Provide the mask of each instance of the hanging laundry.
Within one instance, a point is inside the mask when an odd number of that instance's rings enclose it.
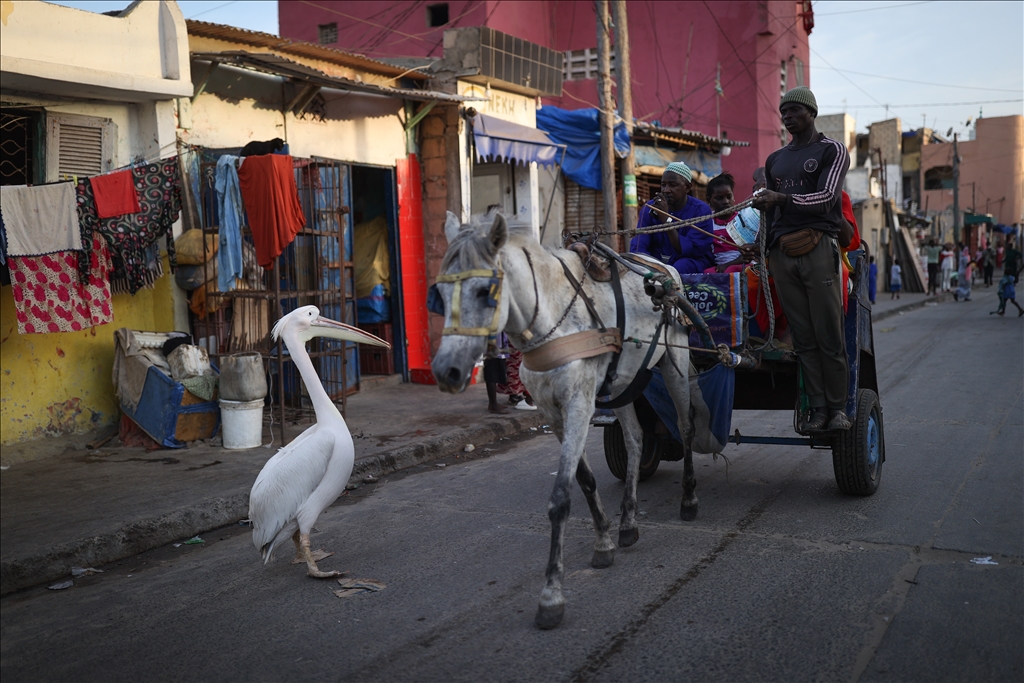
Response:
[[[238,157],[230,155],[222,155],[216,165],[215,186],[218,202],[219,234],[220,246],[218,258],[218,286],[220,292],[227,292],[235,289],[235,279],[243,276],[243,267],[241,226],[244,221],[242,213],[242,201],[237,168]]]
[[[123,262],[119,256],[112,255],[113,268],[110,278],[110,286],[113,294],[127,294],[132,295],[143,289],[153,289],[156,283],[164,274],[163,263],[158,243],[153,243],[144,250],[142,261],[143,265],[141,286],[132,291],[133,284],[127,277]]]
[[[7,240],[7,256],[35,256],[64,251],[83,249],[75,201],[75,187],[73,182],[34,186],[0,186],[0,210],[3,216]]]
[[[0,265],[6,265],[7,261],[7,246],[6,231],[2,215],[0,213]]]
[[[141,209],[134,183],[133,175],[130,169],[125,170],[94,177],[90,179],[96,203],[98,217],[102,219],[124,215],[138,213]]]
[[[88,279],[83,285],[77,276],[78,258],[75,251],[64,251],[38,256],[13,256],[8,259],[19,333],[24,334],[78,331],[111,322],[113,318],[108,276],[111,269],[110,253],[102,236],[95,235],[89,251],[90,267]]]
[[[264,268],[272,268],[276,257],[294,240],[295,236],[305,225],[305,218],[300,204],[295,180],[292,157],[288,155],[270,154],[259,156],[246,157],[238,171],[241,191],[259,263]]]
[[[166,234],[166,244],[172,267],[176,264],[171,228],[179,216],[181,208],[181,182],[176,158],[171,158],[134,167],[131,171],[140,205],[140,212],[106,219],[99,219],[92,184],[87,182],[78,183],[78,211],[83,233],[95,230],[107,240],[112,256],[117,280],[123,280],[124,291],[133,294],[154,282],[163,274],[162,264],[155,242]],[[122,285],[118,284],[114,291],[120,291]]]

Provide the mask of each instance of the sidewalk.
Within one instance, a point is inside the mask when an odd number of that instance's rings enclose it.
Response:
[[[70,568],[97,566],[236,522],[248,516],[248,495],[257,474],[279,445],[239,451],[210,445],[147,452],[140,448],[104,447],[90,450],[83,447],[87,438],[81,436],[35,442],[22,447],[5,448],[0,483],[0,595],[70,575]],[[462,395],[442,394],[436,386],[399,384],[374,388],[349,397],[346,419],[355,442],[356,462],[351,482],[379,476],[462,451],[468,443],[477,446],[541,425],[541,412],[509,409],[506,415],[488,414],[485,386],[472,384]],[[26,449],[52,449],[47,456],[33,460]],[[300,425],[288,430],[298,435],[307,425]],[[264,443],[271,441],[265,429]]]
[[[97,566],[231,524],[248,517],[248,493],[260,469],[279,445],[234,452],[211,444],[185,449],[147,452],[140,448],[105,447],[86,449],[87,436],[81,435],[5,447],[1,459],[6,468],[0,477],[0,595],[67,576],[72,566]],[[541,425],[541,413],[511,410],[505,415],[489,415],[484,385],[472,385],[462,395],[441,394],[435,386],[404,384],[377,386],[367,384],[363,391],[349,398],[346,419],[357,447],[353,483],[461,452],[468,443],[477,446]],[[899,301],[880,294],[872,312],[874,323],[934,303],[952,302],[952,295],[903,294]],[[289,435],[298,435],[307,425],[289,427]]]

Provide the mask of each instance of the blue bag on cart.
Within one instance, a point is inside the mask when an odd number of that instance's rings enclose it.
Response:
[[[708,454],[722,452],[727,444],[730,431],[735,389],[735,369],[719,364],[709,370],[690,377],[690,390],[691,412],[694,423],[694,436],[692,448],[695,452]],[[660,368],[654,368],[652,379],[643,393],[675,439],[682,443],[677,424],[677,412],[666,387]]]

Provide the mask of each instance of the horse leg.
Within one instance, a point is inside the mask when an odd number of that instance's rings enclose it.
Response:
[[[677,412],[677,425],[683,440],[684,455],[683,494],[680,510],[680,518],[685,521],[693,521],[698,515],[698,500],[695,494],[696,482],[692,458],[692,449],[693,427],[690,412],[690,392],[688,376],[682,376],[680,372],[689,372],[689,355],[687,351],[669,347],[666,351],[666,357],[672,353],[672,358],[663,359],[661,366],[666,385],[673,399]]]
[[[585,496],[593,518],[596,535],[594,554],[591,561],[591,566],[595,568],[607,568],[613,564],[616,548],[610,537],[610,522],[603,509],[597,490],[596,478],[588,463],[585,450],[579,463],[576,473],[576,478]]]
[[[574,406],[563,409],[562,428],[558,430],[561,442],[561,454],[558,472],[549,503],[548,515],[551,522],[551,541],[548,565],[546,569],[546,583],[541,595],[534,623],[540,628],[549,629],[558,626],[564,617],[565,598],[562,591],[564,532],[570,514],[571,494],[571,485],[584,450],[586,434],[589,427],[589,417],[582,409],[572,410]]]
[[[632,405],[614,411],[623,431],[626,450],[628,455],[626,476],[621,507],[618,543],[619,547],[628,547],[638,542],[639,534],[636,520],[637,504],[637,488],[642,446],[643,431]]]

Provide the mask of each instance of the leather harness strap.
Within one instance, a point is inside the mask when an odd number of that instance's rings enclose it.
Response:
[[[523,353],[523,365],[531,371],[542,372],[556,368],[575,360],[601,355],[608,352],[620,352],[622,343],[620,330],[614,329],[601,331],[591,329],[554,339],[533,350]]]

